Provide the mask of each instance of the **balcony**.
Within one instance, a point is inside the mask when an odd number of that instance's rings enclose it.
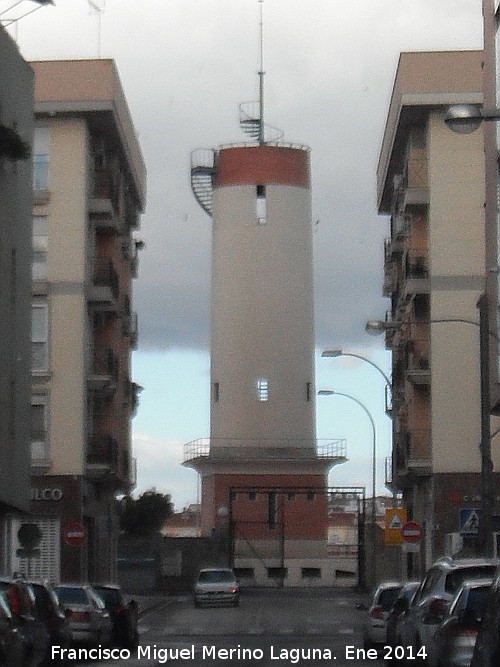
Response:
[[[93,187],[89,204],[89,212],[94,215],[110,218],[118,214],[119,208],[119,190],[114,183],[116,179],[114,173],[109,169],[97,169],[94,173],[94,178]]]
[[[115,391],[119,374],[119,359],[112,349],[108,349],[100,351],[94,353],[92,367],[88,379],[88,383],[89,389],[97,391],[108,390]]]
[[[184,447],[184,464],[188,465],[192,462],[204,459],[211,462],[218,461],[240,462],[245,461],[277,461],[294,461],[329,460],[334,464],[346,462],[346,439],[337,439],[333,441],[304,441],[292,439],[253,439],[223,438],[213,439],[203,438],[187,443]]]
[[[412,429],[407,433],[406,446],[406,465],[407,469],[417,475],[428,475],[432,474],[431,436],[430,429]]]
[[[115,438],[109,435],[95,435],[89,438],[87,449],[87,475],[94,477],[99,477],[111,473],[116,473],[118,466],[118,444]]]
[[[138,317],[136,312],[132,312],[127,314],[123,315],[122,326],[122,331],[124,336],[129,336],[130,340],[130,345],[132,349],[136,349],[138,340]]]
[[[428,258],[424,250],[409,249],[406,254],[404,266],[405,283],[404,288],[405,296],[411,296],[419,294],[430,294],[430,276],[429,271]]]
[[[93,281],[89,291],[89,300],[101,309],[110,309],[115,310],[117,307],[117,301],[119,294],[119,281],[118,274],[115,269],[113,262],[110,260],[103,263],[97,262],[94,268]]]
[[[415,385],[430,385],[431,380],[429,338],[413,338],[406,343],[405,348],[406,378]]]
[[[405,191],[404,196],[404,207],[413,206],[420,206],[429,204],[429,196],[427,172],[427,160],[424,152],[412,150],[406,165],[404,184]]]

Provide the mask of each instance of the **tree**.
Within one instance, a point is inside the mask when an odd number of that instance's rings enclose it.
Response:
[[[138,536],[148,536],[158,532],[164,523],[173,512],[173,506],[170,494],[163,494],[158,492],[154,488],[146,491],[136,499],[129,495],[125,496],[122,502],[121,525],[122,530],[131,535]]]

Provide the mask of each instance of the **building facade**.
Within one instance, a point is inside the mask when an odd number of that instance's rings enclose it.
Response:
[[[31,162],[29,154],[33,131],[33,109],[34,89],[33,72],[21,56],[14,42],[0,25],[0,338],[2,342],[0,351],[0,571],[5,572],[9,517],[12,512],[27,512],[29,508],[29,476],[30,472],[29,449],[30,435],[26,412],[30,395],[30,365],[31,243]]]
[[[310,172],[308,148],[265,142],[224,147],[208,153],[195,153],[192,170],[193,189],[197,199],[212,218],[211,385],[211,440],[186,444],[185,463],[201,475],[201,535],[221,539],[227,548],[227,559],[247,581],[267,585],[301,585],[333,583],[334,566],[327,553],[327,472],[333,464],[345,461],[345,443],[340,441],[318,448],[315,435],[313,283]]]
[[[135,236],[145,201],[145,167],[117,71],[112,60],[33,62],[35,76],[34,193],[33,213],[31,419],[31,512],[42,533],[39,555],[28,564],[17,557],[16,528],[21,518],[12,517],[10,569],[24,571],[29,566],[33,574],[56,580],[115,580],[118,527],[115,495],[129,491],[135,484],[135,461],[132,456],[130,428],[139,390],[130,377],[130,354],[137,341],[137,318],[132,308],[132,278],[136,276],[138,241]]]
[[[408,517],[421,523],[425,534],[419,555],[414,555],[413,574],[422,573],[435,557],[465,548],[473,551],[477,533],[477,518],[481,505],[481,409],[480,318],[478,302],[487,289],[486,268],[492,251],[485,229],[485,161],[482,129],[468,135],[456,134],[443,121],[449,104],[482,104],[482,51],[402,53],[396,75],[377,172],[378,211],[390,217],[390,236],[385,243],[384,294],[392,300],[387,318],[386,345],[392,351],[393,429],[392,484],[401,490]],[[500,459],[496,442],[493,438],[493,456],[496,470]],[[494,514],[499,514],[500,506],[495,498]],[[496,489],[500,479],[495,472]]]

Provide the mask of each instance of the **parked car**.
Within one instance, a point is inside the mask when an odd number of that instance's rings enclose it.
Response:
[[[466,581],[458,591],[449,608],[441,624],[436,631],[432,642],[428,648],[428,662],[431,667],[469,667],[472,659],[475,643],[488,596],[492,583],[492,579],[485,579],[477,581]]]
[[[406,647],[411,645],[413,654],[417,655],[423,647],[427,651],[436,631],[448,610],[450,603],[464,582],[469,579],[491,579],[495,571],[498,561],[494,559],[459,559],[455,560],[445,557],[435,562],[427,572],[408,609],[401,620],[401,645]]]
[[[52,664],[52,646],[58,646],[62,648],[68,648],[71,644],[71,633],[68,618],[57,597],[50,583],[46,581],[29,581],[29,586],[35,597],[35,604],[38,616],[44,625],[49,635],[49,642],[46,654],[41,664],[44,666]]]
[[[130,648],[137,646],[139,636],[138,633],[138,613],[137,604],[133,599],[127,602],[119,585],[113,584],[94,584],[93,588],[102,599],[106,607],[110,614],[113,626],[113,644]]]
[[[103,601],[89,584],[62,584],[55,587],[55,592],[62,606],[71,612],[69,616],[69,624],[72,643],[84,643],[93,646],[110,646],[112,641],[112,623],[110,615]]]
[[[3,593],[0,593],[0,664],[3,667],[23,667],[28,664],[30,651],[29,642],[11,611]]]
[[[500,565],[495,574],[492,586],[489,593],[485,609],[475,644],[471,667],[498,667],[500,664]]]
[[[363,629],[363,645],[365,649],[381,647],[386,643],[386,624],[389,613],[403,586],[402,582],[388,582],[380,583],[375,592],[371,604],[366,614]]]
[[[400,625],[400,621],[410,605],[411,601],[420,585],[420,581],[411,581],[404,584],[388,615],[386,623],[386,644],[394,647],[401,646]]]
[[[215,604],[230,604],[237,607],[239,603],[239,587],[234,573],[231,568],[217,567],[201,568],[194,584],[194,603],[196,607],[206,604],[210,605]]]
[[[34,595],[27,582],[21,579],[6,577],[0,577],[0,590],[12,616],[15,620],[20,632],[24,635],[28,644],[28,652],[23,667],[37,667],[41,665],[47,653],[49,642],[49,635],[43,623],[38,616]]]

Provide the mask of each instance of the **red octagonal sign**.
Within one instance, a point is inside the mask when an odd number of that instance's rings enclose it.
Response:
[[[409,521],[404,524],[401,530],[404,541],[408,543],[418,543],[422,539],[423,535],[423,531],[421,526],[418,522],[414,521]]]
[[[64,534],[64,541],[70,546],[80,546],[83,542],[86,536],[86,531],[85,527],[82,523],[78,522],[72,522],[65,527]]]

